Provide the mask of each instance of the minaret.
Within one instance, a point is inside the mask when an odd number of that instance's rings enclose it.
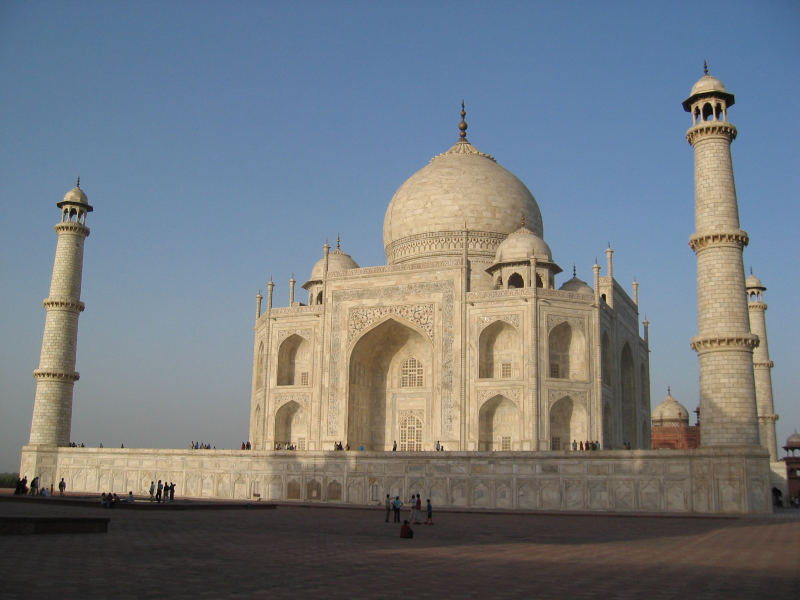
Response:
[[[698,354],[700,377],[700,410],[703,417],[701,436],[701,446],[731,446],[754,445],[759,444],[753,372],[753,349],[758,343],[758,338],[750,332],[742,256],[743,247],[748,244],[748,234],[740,228],[730,146],[737,134],[735,126],[727,120],[727,111],[734,103],[734,95],[727,92],[721,81],[709,75],[706,65],[704,76],[693,86],[690,96],[683,103],[684,109],[692,114],[692,125],[685,136],[694,149],[695,165],[695,232],[688,243],[697,256],[698,305],[698,334],[690,344]]]
[[[759,346],[753,350],[753,364],[760,443],[769,451],[771,461],[777,461],[776,426],[778,415],[774,414],[774,408],[771,377],[771,370],[774,364],[769,357],[766,328],[765,313],[767,306],[763,298],[763,293],[767,289],[758,278],[751,273],[745,281],[748,299],[749,318],[751,332],[759,337]]]
[[[37,382],[35,400],[30,435],[30,444],[67,446],[70,440],[73,386],[80,376],[75,370],[79,313],[84,310],[84,304],[80,300],[84,239],[91,233],[85,223],[87,214],[94,209],[89,205],[86,194],[79,188],[79,178],[76,187],[69,191],[57,205],[61,210],[61,221],[55,227],[58,237],[49,295],[43,302],[46,313],[46,317],[39,366],[33,374]]]

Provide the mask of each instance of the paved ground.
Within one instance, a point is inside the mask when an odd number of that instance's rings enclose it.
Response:
[[[382,510],[281,506],[274,510],[176,511],[154,505],[152,510],[105,510],[91,506],[66,506],[50,502],[1,502],[0,516],[109,516],[111,521],[108,534],[0,536],[0,598],[246,598],[408,598],[413,600],[455,598],[611,599],[797,598],[800,587],[800,521],[794,513],[760,518],[688,518],[458,513],[437,513],[434,526],[416,525],[414,540],[400,539],[398,526],[384,523]]]

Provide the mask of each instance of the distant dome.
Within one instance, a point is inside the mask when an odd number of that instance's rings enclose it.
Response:
[[[528,261],[532,256],[548,262],[552,261],[552,254],[549,247],[542,238],[524,225],[509,235],[498,247],[494,259],[494,264],[514,262]]]
[[[524,218],[533,234],[543,238],[542,218],[539,208],[531,192],[517,177],[497,163],[494,158],[480,151],[463,138],[447,151],[437,156],[403,183],[394,195],[386,211],[383,232],[388,264],[426,259],[439,256],[461,256],[461,233],[467,228],[471,234],[469,252],[490,261],[499,243],[519,227],[520,218]]]
[[[689,419],[689,414],[687,409],[668,393],[666,397],[653,411],[651,419],[654,424],[668,424],[673,425],[684,424],[688,425]]]
[[[359,268],[359,265],[353,260],[351,256],[347,254],[337,247],[334,251],[330,252],[328,256],[328,273],[339,272]],[[321,280],[323,276],[325,261],[324,256],[315,264],[312,270],[310,281]]]
[[[788,437],[786,441],[785,448],[796,448],[800,449],[800,434],[796,430],[793,434]]]
[[[594,290],[584,281],[578,278],[575,274],[571,279],[563,283],[559,289],[562,291],[592,295],[594,294]]]
[[[763,284],[760,279],[751,273],[746,279],[745,284],[746,284],[746,288],[750,289],[751,288],[756,289],[767,290]]]
[[[703,93],[718,92],[727,93],[726,88],[720,80],[710,75],[706,74],[694,84],[691,90],[690,96]]]

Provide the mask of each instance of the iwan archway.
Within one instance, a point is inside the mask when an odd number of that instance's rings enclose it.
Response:
[[[352,449],[391,450],[394,442],[398,441],[398,450],[430,449],[430,409],[433,373],[432,364],[433,351],[431,342],[416,329],[393,318],[389,318],[365,333],[354,346],[350,356],[348,395],[347,442]],[[414,429],[422,432],[409,437],[409,423],[414,423]]]

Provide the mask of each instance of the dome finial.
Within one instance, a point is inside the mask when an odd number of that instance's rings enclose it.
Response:
[[[525,214],[523,213],[521,220],[521,227],[524,228],[526,227],[527,223]]]
[[[669,385],[667,389],[668,394],[666,395],[670,396],[671,394],[671,389]]]
[[[708,71],[708,65],[707,60],[704,59],[704,75],[708,76],[709,72]]]
[[[78,188],[80,188],[80,176],[77,177],[76,186]]]
[[[573,278],[575,278],[577,277],[576,272],[576,266],[577,265],[573,264]]]
[[[340,250],[341,248],[341,239],[340,234],[337,233],[337,242],[336,246],[337,250]]]
[[[459,124],[459,128],[460,132],[459,135],[461,140],[466,141],[466,131],[468,126],[465,120],[466,113],[465,108],[465,104],[463,99],[461,105],[462,109],[460,113],[461,117],[461,121]]]

